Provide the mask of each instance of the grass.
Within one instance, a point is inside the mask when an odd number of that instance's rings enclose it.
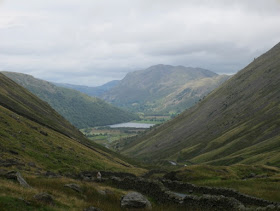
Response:
[[[80,181],[67,178],[45,178],[32,176],[25,174],[24,176],[29,184],[32,186],[32,189],[27,189],[23,188],[16,183],[5,179],[0,179],[1,186],[0,187],[0,204],[1,210],[39,210],[45,211],[58,210],[82,210],[90,206],[97,207],[105,211],[119,211],[123,210],[120,206],[120,198],[129,191],[126,191],[114,188],[102,183],[96,183]],[[33,197],[36,194],[41,192],[46,192],[52,195],[55,200],[55,206],[38,203]],[[184,210],[183,208],[175,205],[160,205],[155,203],[151,199],[153,210],[159,211],[168,210],[173,211],[180,210]],[[71,189],[64,187],[64,185],[70,183],[75,183],[80,185],[82,189],[82,193],[75,192]],[[103,195],[100,191],[108,190],[109,194]],[[5,209],[1,208],[5,206]]]
[[[276,167],[272,167],[263,165],[245,165],[237,164],[239,165],[225,166],[196,165],[185,167],[179,170],[177,176],[185,182],[187,182],[202,186],[223,187],[232,188],[246,194],[257,197],[269,200],[274,201],[280,202],[280,169]],[[250,177],[253,173],[254,177]]]
[[[252,165],[256,164],[280,166],[280,130],[279,132],[280,119],[279,106],[280,102],[279,98],[280,88],[279,84],[280,76],[280,43],[278,45],[263,55],[256,59],[250,64],[194,106],[173,119],[148,132],[127,145],[121,152],[125,155],[133,157],[143,161],[152,162],[157,162],[171,158],[176,161],[183,163],[189,161],[196,164],[226,165],[241,164],[248,164]]]
[[[146,130],[144,129],[130,128],[119,128],[99,127],[93,127],[95,128],[90,128],[82,129],[81,132],[83,132],[86,137],[91,140],[98,144],[102,145],[112,150],[118,150],[118,145],[119,145],[126,139],[138,135],[144,131]]]
[[[97,148],[92,149],[84,145],[57,132],[31,121],[12,112],[0,106],[0,124],[1,148],[6,150],[1,152],[0,159],[5,160],[12,159],[23,165],[19,165],[24,170],[32,172],[46,170],[62,173],[76,173],[81,171],[92,170],[120,171],[138,174],[145,172],[145,170],[134,166],[116,157]],[[31,162],[37,165],[34,167],[27,165]],[[44,131],[47,135],[42,134],[41,131]]]
[[[77,128],[81,128],[92,127],[100,125],[108,125],[138,119],[138,116],[109,104],[102,100],[94,97],[91,97],[81,93],[78,91],[66,88],[55,86],[54,84],[32,77],[32,76],[19,73],[3,72],[6,76],[10,78],[14,81],[27,89],[35,95],[46,102],[61,115]]]

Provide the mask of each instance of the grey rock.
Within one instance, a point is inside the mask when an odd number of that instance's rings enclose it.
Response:
[[[144,209],[142,208],[151,209],[151,203],[141,194],[137,192],[131,192],[122,197],[121,202],[121,207],[124,208],[137,208]]]
[[[28,166],[36,168],[34,167],[36,167],[35,163],[31,162],[30,163],[29,161]]]
[[[101,209],[91,206],[91,207],[86,208],[82,211],[103,211]]]
[[[24,179],[21,175],[20,172],[17,172],[16,175],[17,180],[20,184],[22,186],[26,188],[30,188],[31,187]]]
[[[102,195],[106,195],[106,192],[103,190],[98,190],[98,193]]]
[[[82,191],[81,187],[80,186],[80,185],[73,183],[69,184],[66,184],[63,186],[71,189],[79,193],[83,192]]]
[[[111,191],[112,190],[106,189],[105,188],[105,193],[108,195],[113,195],[115,193]]]
[[[42,203],[50,205],[54,205],[55,204],[54,201],[53,197],[49,194],[47,193],[42,192],[44,193],[40,193],[33,196],[34,199]]]
[[[266,208],[269,210],[276,210],[276,207],[275,206],[271,204],[272,205],[268,205]]]
[[[20,172],[13,171],[9,171],[9,172],[5,174],[5,177],[8,179],[17,180],[21,186],[26,187],[24,188],[29,188],[31,187],[24,179],[20,173]]]

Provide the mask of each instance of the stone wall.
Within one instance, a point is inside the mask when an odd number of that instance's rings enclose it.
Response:
[[[246,205],[260,206],[263,207],[273,204],[277,204],[273,202],[246,195],[232,189],[224,188],[218,188],[201,186],[197,186],[189,183],[185,183],[176,181],[165,180],[161,180],[164,186],[173,191],[202,194],[218,195],[222,195],[227,197],[231,197],[236,199],[242,203]]]
[[[124,177],[130,177],[134,178],[136,177],[135,175],[130,173],[116,172],[104,171],[100,171],[102,178],[108,178],[114,176],[123,178]],[[89,180],[87,181],[93,180],[91,181],[96,180],[96,178],[98,171],[83,171],[85,172],[81,172],[79,175],[75,175],[74,178],[85,180]]]
[[[183,198],[178,196],[170,191],[160,182],[155,180],[151,180],[140,178],[135,178],[127,177],[123,178],[115,177],[111,177],[110,180],[116,187],[121,189],[132,190],[140,192],[151,197],[159,203],[174,203],[181,206],[185,208],[195,209],[210,210],[243,210],[245,209],[244,205],[237,200],[233,198],[222,196],[213,196],[209,195],[197,196],[187,196]]]

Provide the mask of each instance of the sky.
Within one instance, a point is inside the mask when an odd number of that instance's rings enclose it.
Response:
[[[93,86],[100,85],[112,80],[121,79],[129,72],[148,68],[150,66],[158,64],[181,65],[189,67],[199,67],[211,70],[219,74],[233,74],[243,68],[253,60],[280,42],[280,0],[155,0],[23,0],[0,0],[0,70],[26,73],[45,80],[56,82]]]

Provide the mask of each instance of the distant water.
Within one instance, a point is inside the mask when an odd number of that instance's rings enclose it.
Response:
[[[128,123],[123,123],[111,125],[109,125],[109,127],[114,128],[149,128],[155,125],[153,124],[142,123],[126,122]]]

